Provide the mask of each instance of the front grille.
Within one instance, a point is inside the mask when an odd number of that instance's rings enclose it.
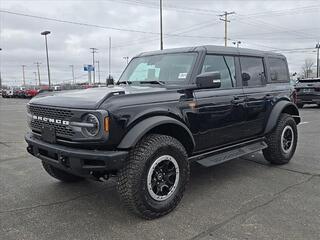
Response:
[[[62,120],[67,120],[69,121],[74,115],[72,111],[70,110],[51,108],[28,105],[28,109],[31,115]],[[75,132],[68,126],[55,123],[48,122],[44,122],[36,119],[32,119],[31,124],[30,122],[31,127],[35,132],[40,133],[43,125],[46,124],[54,127],[56,135],[62,137],[69,138],[73,136],[74,136]]]
[[[31,123],[31,127],[34,129],[36,129],[36,131],[40,133],[41,131],[42,125],[45,124],[50,126],[54,126],[55,131],[57,135],[64,136],[68,136],[72,137],[74,134],[73,130],[71,129],[66,126],[59,125],[52,123],[44,123],[37,120],[33,120]]]
[[[72,116],[73,118],[73,112],[70,110],[61,109],[42,107],[29,105],[29,109],[32,114],[38,116],[46,117],[51,118],[65,120],[70,119]]]

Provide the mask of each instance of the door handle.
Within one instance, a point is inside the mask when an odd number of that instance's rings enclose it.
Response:
[[[245,97],[243,96],[235,96],[233,100],[231,100],[231,103],[234,104],[239,104],[244,102]]]

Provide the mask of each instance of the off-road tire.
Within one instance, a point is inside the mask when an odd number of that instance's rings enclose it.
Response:
[[[118,176],[118,190],[121,199],[124,203],[132,212],[145,219],[153,219],[158,218],[169,213],[178,205],[182,198],[186,186],[189,180],[189,175],[190,173],[186,150],[178,140],[170,136],[155,134],[150,134],[145,137],[131,150],[124,168],[119,171]],[[165,155],[170,155],[175,159],[179,167],[179,180],[175,189],[168,199],[160,201],[155,200],[148,191],[147,184],[148,173],[153,163],[160,157]]]
[[[304,104],[300,103],[298,103],[297,106],[299,108],[303,108]]]
[[[54,178],[55,178],[63,182],[76,182],[84,180],[84,178],[74,175],[59,169],[49,164],[42,161],[43,168],[45,169],[48,174]]]
[[[263,150],[263,154],[266,160],[273,164],[280,165],[288,163],[291,159],[296,149],[298,136],[296,123],[292,116],[288,114],[281,114],[276,127],[275,128],[271,133],[266,136],[267,140],[266,141],[269,147]],[[291,150],[287,153],[284,151],[281,142],[281,137],[283,132],[286,127],[286,126],[290,126],[293,131],[293,137],[292,146]]]

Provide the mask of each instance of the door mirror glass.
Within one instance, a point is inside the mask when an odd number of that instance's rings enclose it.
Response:
[[[199,89],[212,88],[220,88],[221,86],[221,76],[220,72],[206,72],[201,74],[196,77],[196,84]]]

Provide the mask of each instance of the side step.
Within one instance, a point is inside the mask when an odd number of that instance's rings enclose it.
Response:
[[[268,147],[268,146],[264,140],[261,140],[253,142],[252,141],[231,147],[227,149],[217,150],[205,156],[195,156],[195,161],[206,167],[208,167],[216,165],[236,158],[255,152],[259,151]]]

